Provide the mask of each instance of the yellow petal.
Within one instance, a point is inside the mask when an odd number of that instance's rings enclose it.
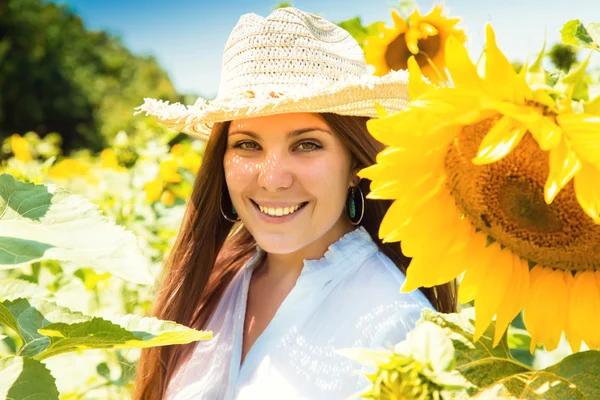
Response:
[[[416,99],[422,94],[434,89],[432,85],[427,83],[423,78],[422,74],[417,62],[413,56],[411,56],[408,61],[409,80],[408,85],[409,91],[409,95],[410,99]]]
[[[554,350],[558,345],[562,332],[565,328],[568,314],[568,295],[566,283],[562,271],[556,271],[549,268],[543,267],[544,271],[535,280],[527,299],[524,311],[524,316],[526,315],[526,326],[532,337],[532,343],[530,349],[532,353],[537,344],[543,344],[548,351]]]
[[[407,23],[405,19],[400,16],[396,10],[392,10],[391,13],[395,28],[399,33],[403,33],[407,28]]]
[[[182,163],[182,167],[183,167],[195,173],[198,172],[202,162],[202,158],[199,154],[191,152],[192,153],[187,153],[183,156]]]
[[[175,196],[171,191],[165,190],[162,194],[160,199],[164,204],[168,206],[172,206],[177,198]]]
[[[466,244],[463,248],[457,247],[452,249],[448,252],[447,257],[444,261],[444,268],[435,281],[433,285],[439,285],[450,281],[456,278],[466,270],[471,263],[475,260],[474,256],[481,249],[485,247],[485,235],[475,230],[468,220],[462,219],[457,223],[457,235],[465,236]]]
[[[479,147],[477,155],[472,161],[475,165],[482,165],[492,163],[501,159],[511,152],[520,142],[528,129],[522,125],[516,124],[512,118],[504,116],[493,126],[483,139]]]
[[[108,148],[101,151],[100,155],[101,161],[101,165],[103,168],[107,168],[118,169],[119,165],[117,157],[115,153],[111,148]]]
[[[537,265],[530,271],[530,285],[523,311],[523,317],[524,323],[531,337],[530,351],[533,355],[535,348],[540,341],[538,332],[543,328],[543,320],[540,324],[540,309],[537,304],[541,286],[540,283],[545,276],[552,271],[548,268]]]
[[[146,200],[148,203],[152,203],[160,199],[162,192],[162,183],[160,179],[155,179],[155,180],[148,182],[144,185],[144,189],[146,196]]]
[[[437,28],[431,24],[426,22],[422,22],[419,26],[419,28],[424,37],[437,35],[439,32]]]
[[[376,111],[379,118],[381,118],[389,116],[389,114],[382,105],[377,102],[374,102],[374,107]]]
[[[600,171],[589,164],[582,162],[582,166],[580,171],[574,178],[574,186],[577,199],[579,203],[588,216],[590,216],[596,224],[600,224]]]
[[[460,283],[458,290],[458,299],[460,303],[467,303],[475,299],[478,289],[491,261],[490,260],[498,252],[493,249],[494,243],[492,246],[479,248],[472,247],[473,251],[472,263],[468,265],[465,274]]]
[[[511,321],[517,316],[524,305],[529,288],[529,270],[527,261],[513,254],[513,271],[511,281],[511,288],[507,292],[497,313],[496,319],[493,345],[494,347],[498,344]]]
[[[415,223],[406,228],[406,236],[401,244],[403,254],[409,257],[415,257],[419,256],[424,252],[430,251],[431,245],[431,236],[440,231],[451,217],[444,209],[446,202],[442,196],[437,196],[436,199],[428,203],[428,207],[422,209],[415,215],[414,219]]]
[[[401,236],[398,231],[400,227],[404,226],[407,222],[411,215],[405,211],[404,202],[396,199],[388,209],[379,227],[378,236],[386,242],[393,242],[401,240]]]
[[[559,270],[553,270],[551,274],[546,278],[546,284],[543,291],[543,295],[545,299],[540,306],[544,308],[545,314],[545,323],[546,329],[544,329],[543,342],[547,351],[551,351],[557,349],[562,333],[565,330],[568,313],[568,291],[563,272]]]
[[[418,42],[421,37],[421,36],[420,32],[416,29],[410,29],[406,32],[405,37],[407,47],[412,54],[418,54],[419,52]]]
[[[404,179],[388,181],[374,188],[366,197],[370,199],[399,199],[409,195],[415,202],[420,200],[418,196],[431,196],[438,192],[442,187],[446,181],[446,175],[438,169],[427,171],[422,171],[420,176],[413,174],[413,176],[404,175]]]
[[[583,105],[585,113],[596,114],[600,114],[600,96],[594,98],[594,99],[584,103]]]
[[[600,271],[597,270],[593,273],[596,281],[596,286],[595,290],[590,284],[590,301],[592,310],[592,314],[590,326],[587,332],[589,334],[583,339],[590,349],[595,350],[600,350]]]
[[[584,113],[580,114],[574,114],[561,114],[557,116],[557,122],[561,127],[579,158],[591,164],[600,169],[600,115],[588,114]]]
[[[497,96],[503,100],[519,103],[523,102],[524,93],[519,92],[520,87],[517,83],[517,75],[514,69],[507,59],[497,46],[494,32],[489,22],[486,26],[486,46],[485,44],[486,59],[485,78],[492,86],[492,95]]]
[[[544,193],[544,197],[547,204],[551,204],[556,196],[581,168],[581,163],[575,154],[571,149],[570,145],[563,139],[556,148],[550,150],[549,159],[549,175],[545,185]]]
[[[541,149],[547,151],[552,149],[558,145],[562,137],[562,129],[549,118],[541,115],[540,115],[531,121],[526,123],[532,135],[537,142]]]
[[[175,157],[181,157],[184,155],[185,151],[185,149],[183,145],[179,143],[176,144],[172,146],[170,153]]]
[[[513,256],[511,252],[503,250],[495,243],[489,247],[493,247],[496,254],[491,260],[488,265],[486,275],[481,281],[475,297],[475,329],[473,339],[475,342],[481,337],[491,322],[493,317],[498,311],[511,285],[511,278],[513,274]]]
[[[597,326],[597,322],[600,317],[600,295],[598,285],[596,281],[596,273],[592,271],[582,271],[575,274],[573,285],[571,292],[567,325],[567,337],[570,345],[573,351],[579,351],[582,339],[589,346],[597,349],[600,344],[596,335]]]
[[[446,65],[450,73],[452,80],[456,88],[461,88],[478,92],[483,88],[483,84],[482,80],[477,73],[477,69],[471,60],[465,47],[454,36],[450,36],[447,40],[445,50]]]
[[[171,182],[176,183],[182,181],[182,176],[177,173],[179,166],[176,160],[171,159],[162,161],[159,165],[159,175],[161,179],[167,182]]]
[[[32,156],[28,149],[28,143],[26,139],[17,134],[12,134],[10,143],[12,151],[16,159],[22,161],[32,161]]]
[[[412,259],[409,270],[413,269],[404,286],[404,290],[409,291],[413,290],[419,287],[430,287],[446,283],[456,278],[465,269],[468,264],[468,256],[470,256],[466,249],[466,244],[469,240],[469,231],[463,237],[464,232],[450,228],[450,224],[454,223],[455,218],[446,219],[444,234],[439,235],[436,245],[432,247],[427,245]],[[431,237],[428,232],[422,232],[423,243],[426,243]],[[458,264],[451,264],[458,261],[462,261]],[[454,271],[449,271],[450,267]],[[418,226],[424,226],[420,224]]]
[[[407,293],[417,289],[421,287],[430,287],[431,277],[429,273],[428,265],[417,258],[418,259],[412,259],[407,269],[406,276],[406,280],[401,288],[401,292]]]

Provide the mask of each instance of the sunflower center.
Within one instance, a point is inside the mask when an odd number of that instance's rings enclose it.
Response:
[[[445,166],[448,177],[448,185],[458,207],[470,220],[473,225],[520,256],[541,265],[568,270],[586,270],[600,267],[600,228],[584,212],[576,199],[572,181],[561,191],[550,205],[545,204],[543,193],[545,182],[548,176],[548,153],[541,150],[531,135],[527,133],[522,141],[509,155],[494,163],[478,166],[472,163],[482,139],[500,117],[492,117],[473,125],[464,127],[458,136],[450,146],[446,155]]]
[[[503,187],[499,189],[499,205],[506,213],[510,217],[520,225],[530,230],[534,230],[540,232],[559,232],[563,227],[561,222],[544,201],[543,188],[530,178],[518,176],[508,176],[502,184]]]
[[[395,38],[387,47],[385,53],[385,60],[388,67],[393,70],[406,69],[408,68],[408,58],[413,55],[407,47],[405,33],[402,33]],[[438,34],[420,40],[418,41],[419,53],[414,56],[416,61],[421,67],[429,65],[428,58],[433,59],[439,51],[441,46],[441,42],[440,35]]]

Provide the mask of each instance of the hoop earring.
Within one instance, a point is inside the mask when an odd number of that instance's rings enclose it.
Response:
[[[231,206],[232,214],[236,216],[237,218],[238,219],[234,219],[230,217],[224,212],[223,207],[223,194],[221,194],[220,201],[220,211],[223,217],[228,221],[234,223],[240,221],[240,219],[235,209],[231,203],[231,199],[229,202]]]
[[[364,214],[364,195],[359,185],[352,187],[346,201],[346,213],[352,225],[356,226],[359,225],[363,218]],[[361,196],[355,196],[356,188]],[[359,207],[357,210],[357,199],[359,203],[358,205]]]

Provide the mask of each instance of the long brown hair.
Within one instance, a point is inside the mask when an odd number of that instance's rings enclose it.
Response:
[[[154,305],[152,315],[160,319],[169,320],[197,329],[203,329],[230,281],[255,252],[255,242],[249,232],[239,223],[231,223],[224,219],[220,211],[222,196],[228,196],[226,188],[223,161],[226,148],[229,123],[216,124],[208,141],[202,165],[197,176],[178,236],[167,260]],[[136,377],[134,399],[147,400],[162,400],[165,396],[169,381],[179,367],[192,355],[196,342],[184,345],[156,347],[142,350]],[[383,145],[374,139],[366,129],[367,117],[342,116],[335,114],[320,114],[351,153],[356,167],[363,168],[375,163],[376,155],[383,149]],[[381,250],[386,255],[405,273],[410,260],[402,254],[398,243],[383,244],[378,237],[379,226],[391,202],[365,199],[365,212],[361,223]],[[438,287],[421,289],[437,311],[456,312],[456,286],[452,282]],[[370,181],[363,179],[359,184],[364,194],[369,192]]]

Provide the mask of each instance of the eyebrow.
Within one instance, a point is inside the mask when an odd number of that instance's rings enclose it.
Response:
[[[322,128],[316,127],[308,127],[290,131],[285,138],[289,140],[292,138],[308,132],[320,131],[332,135],[334,134],[330,131]],[[241,130],[235,130],[237,131],[229,132],[229,136],[236,134],[244,134],[249,136],[255,139],[260,139],[260,135],[256,133],[251,131]]]

